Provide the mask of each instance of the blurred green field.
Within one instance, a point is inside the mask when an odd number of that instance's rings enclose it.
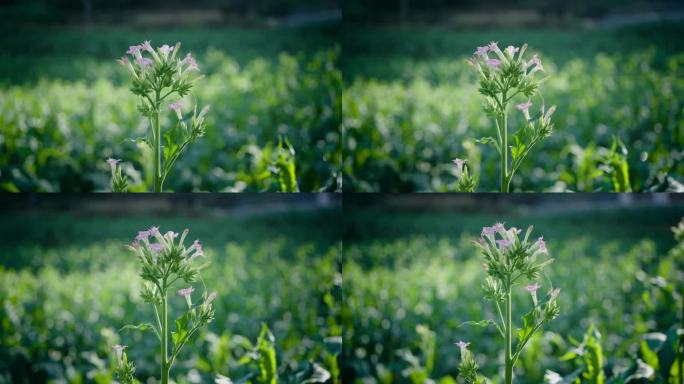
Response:
[[[124,325],[148,321],[154,317],[152,309],[139,298],[138,260],[124,247],[139,230],[158,224],[162,230],[190,229],[190,238],[202,241],[210,266],[201,273],[208,289],[217,291],[216,318],[198,338],[184,349],[172,371],[172,378],[178,383],[212,382],[218,372],[237,381],[256,370],[254,363],[248,363],[250,350],[246,341],[255,342],[263,321],[274,332],[280,382],[292,383],[311,361],[335,372],[324,339],[342,334],[338,318],[341,295],[339,231],[326,224],[338,215],[337,207],[310,211],[257,212],[222,215],[196,213],[189,217],[175,216],[132,215],[115,217],[54,213],[4,214],[0,229],[0,362],[0,383],[110,383],[115,362],[112,344],[127,344],[129,356],[135,360],[138,378],[143,382],[158,375],[158,342],[153,335],[118,330]],[[181,297],[173,297],[171,313],[185,305]]]
[[[684,179],[682,152],[684,145],[684,79],[682,72],[684,60],[683,23],[664,23],[616,27],[581,28],[521,27],[458,30],[441,27],[370,27],[346,28],[341,35],[344,53],[341,64],[345,83],[343,98],[343,124],[345,156],[343,168],[345,189],[352,191],[453,191],[455,181],[450,160],[457,157],[466,158],[480,180],[479,192],[498,190],[498,164],[496,150],[474,143],[480,137],[491,136],[494,128],[481,110],[482,97],[479,93],[476,73],[463,62],[477,47],[489,41],[498,41],[500,46],[529,44],[528,52],[538,53],[550,78],[541,86],[546,105],[559,105],[554,120],[556,128],[552,136],[531,152],[512,182],[514,191],[612,191],[612,165],[607,161],[614,136],[625,142],[631,187],[633,191],[681,190]],[[510,120],[511,132],[522,121],[515,110]],[[540,98],[532,98],[535,105],[541,104]]]
[[[286,137],[295,149],[297,179],[300,191],[337,190],[341,188],[341,139],[340,135],[342,78],[338,63],[340,54],[333,27],[283,28],[186,27],[164,28],[49,26],[15,30],[1,29],[0,80],[0,191],[109,191],[109,177],[104,159],[111,157],[123,159],[125,172],[132,178],[135,190],[148,190],[151,182],[143,176],[151,155],[143,153],[130,139],[147,135],[148,125],[136,110],[137,100],[129,91],[127,72],[115,61],[124,54],[128,46],[150,39],[154,45],[182,42],[184,52],[193,52],[205,77],[194,86],[193,93],[198,103],[211,105],[206,136],[179,158],[167,189],[175,191],[272,191],[278,189],[270,160],[279,137]]]
[[[343,375],[348,383],[456,383],[460,358],[456,340],[469,341],[483,373],[495,383],[502,382],[502,341],[494,328],[460,326],[464,321],[496,318],[496,313],[482,297],[480,286],[484,280],[481,257],[471,242],[478,237],[483,226],[499,222],[522,228],[534,225],[534,237],[543,235],[554,263],[546,270],[554,286],[560,288],[560,317],[546,325],[526,348],[516,369],[516,383],[541,383],[547,368],[566,376],[582,365],[575,360],[560,361],[561,357],[575,348],[571,340],[580,340],[592,324],[601,332],[606,376],[615,370],[632,367],[639,358],[658,370],[657,361],[642,345],[646,333],[657,332],[667,334],[681,327],[681,282],[684,278],[684,246],[675,242],[671,229],[684,215],[683,206],[587,207],[573,206],[573,202],[557,198],[556,204],[524,206],[508,201],[497,205],[482,199],[460,208],[448,205],[447,199],[439,204],[437,196],[417,196],[403,207],[380,208],[358,203],[363,197],[345,197],[344,278],[343,326],[345,330],[343,352]],[[529,309],[529,295],[521,285],[514,299],[514,324],[520,326],[520,315]],[[487,208],[475,208],[481,202]],[[648,380],[630,382],[660,382]]]

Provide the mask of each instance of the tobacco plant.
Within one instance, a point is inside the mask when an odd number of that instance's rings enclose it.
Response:
[[[497,137],[482,137],[477,142],[494,145],[500,157],[500,192],[508,192],[511,180],[530,150],[537,144],[550,135],[553,129],[551,118],[556,109],[555,105],[546,110],[539,88],[540,83],[545,79],[536,79],[536,73],[544,70],[540,58],[535,54],[529,62],[523,58],[528,44],[519,47],[509,46],[502,52],[495,41],[476,49],[473,57],[465,62],[477,70],[480,76],[480,84],[479,93],[484,96],[483,110],[495,123]],[[523,96],[527,101],[514,105],[524,116],[524,123],[512,136],[512,143],[509,143],[508,121],[509,107],[517,96]],[[539,112],[530,117],[531,98],[539,93],[542,102]],[[509,168],[509,150],[511,163]]]
[[[153,330],[160,342],[160,375],[162,384],[168,384],[171,369],[181,350],[199,330],[214,319],[213,301],[216,297],[216,293],[207,294],[205,289],[200,304],[194,305],[192,300],[193,286],[178,290],[177,294],[185,299],[187,310],[175,319],[175,331],[171,331],[169,324],[169,294],[173,292],[175,283],[182,281],[186,284],[190,284],[200,279],[200,271],[206,264],[196,265],[196,260],[204,256],[202,246],[196,239],[190,247],[183,245],[189,230],[184,231],[177,242],[178,233],[170,231],[162,235],[156,226],[148,230],[139,232],[133,243],[127,247],[139,258],[142,267],[140,274],[143,280],[141,295],[143,301],[153,306],[156,323],[142,323],[138,325],[127,325],[121,329]],[[138,383],[134,376],[136,367],[128,358],[124,346],[118,345],[114,347],[117,354],[117,366],[115,373],[117,380],[124,384]]]
[[[150,130],[148,137],[133,140],[150,147],[153,154],[153,192],[161,192],[165,181],[178,157],[186,150],[187,146],[204,135],[206,128],[205,117],[210,107],[206,106],[197,114],[197,105],[193,106],[191,115],[187,115],[183,112],[184,106],[181,98],[189,94],[196,80],[200,78],[198,64],[189,52],[182,60],[179,53],[181,44],[177,43],[173,48],[165,44],[155,50],[147,40],[142,44],[131,46],[124,56],[117,61],[127,68],[132,78],[131,92],[140,98],[139,112],[149,120]],[[167,113],[172,110],[177,120],[176,126],[162,131],[160,122],[162,113]],[[112,191],[117,192],[126,192],[121,188],[121,182],[116,182],[114,173],[112,179]],[[119,170],[116,177],[122,178]]]
[[[511,384],[513,379],[513,370],[525,346],[536,332],[545,324],[557,317],[560,311],[557,300],[560,290],[550,286],[544,301],[539,300],[537,293],[541,286],[537,281],[523,287],[530,294],[533,306],[522,318],[522,325],[516,330],[517,344],[513,345],[513,324],[512,320],[513,304],[512,295],[524,281],[533,281],[538,279],[546,266],[553,262],[553,258],[542,261],[537,259],[549,254],[542,236],[535,241],[531,241],[532,226],[530,226],[521,240],[520,235],[521,231],[515,227],[507,229],[500,222],[491,227],[484,227],[479,240],[475,242],[484,257],[483,268],[487,276],[483,285],[484,299],[493,303],[499,319],[465,323],[487,326],[492,325],[496,328],[504,343],[505,384]],[[468,349],[469,343],[460,340],[457,344],[461,352],[461,362],[459,366],[459,374],[468,383],[486,383],[485,379],[477,374],[478,365],[472,354]]]

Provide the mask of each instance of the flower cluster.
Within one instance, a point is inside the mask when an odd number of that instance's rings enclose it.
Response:
[[[139,382],[134,378],[135,369],[135,365],[129,361],[125,350],[127,346],[118,344],[112,347],[115,351],[117,358],[117,366],[115,370],[114,375],[117,380],[123,384],[136,384]]]
[[[520,277],[524,276],[531,280],[536,279],[543,268],[552,262],[552,259],[540,263],[536,262],[540,256],[548,253],[543,237],[531,242],[529,236],[531,235],[532,227],[528,229],[523,239],[520,239],[521,230],[514,227],[507,229],[500,223],[496,223],[493,227],[483,227],[479,240],[475,243],[481,250],[485,260],[485,269],[488,275],[499,280],[504,280],[506,276],[515,274]]]
[[[555,105],[547,110],[542,103],[538,114],[531,117],[529,112],[532,105],[530,98],[539,91],[539,86],[542,80],[537,78],[536,74],[545,71],[540,58],[536,54],[528,61],[524,56],[527,49],[527,43],[521,47],[509,46],[502,51],[495,41],[487,45],[478,47],[471,59],[466,60],[467,64],[475,68],[480,76],[480,86],[479,91],[485,98],[483,108],[486,114],[495,120],[497,131],[497,137],[484,137],[478,140],[481,143],[494,145],[501,157],[501,192],[508,192],[510,181],[523,160],[527,155],[532,147],[551,134],[553,127],[551,117],[556,109]],[[515,134],[510,150],[511,164],[510,169],[508,161],[509,154],[508,131],[508,106],[518,94],[524,96],[527,100],[516,105],[525,118],[525,123]]]
[[[199,77],[199,64],[189,52],[184,58],[180,58],[180,42],[172,47],[166,44],[154,49],[148,40],[141,44],[130,46],[125,55],[117,61],[126,68],[132,77],[131,92],[140,97],[139,112],[151,122],[151,136],[141,141],[150,146],[154,153],[153,176],[154,192],[161,192],[164,180],[171,170],[176,160],[188,145],[204,135],[206,131],[205,117],[210,109],[207,105],[198,113],[196,104],[192,109],[192,114],[187,120],[184,116],[182,98],[188,94]],[[169,110],[174,111],[177,121],[176,129],[171,129],[163,133],[160,126],[160,113]],[[167,109],[161,108],[170,96],[180,98],[169,104]],[[162,153],[162,138],[164,142]]]
[[[455,187],[456,192],[474,192],[477,186],[477,182],[474,178],[469,175],[467,166],[466,165],[466,160],[457,158],[452,161],[453,165],[453,172],[456,177],[457,181],[456,188]]]
[[[158,228],[154,226],[147,230],[139,231],[129,248],[135,252],[142,263],[142,269],[141,276],[146,283],[142,298],[155,297],[159,291],[156,282],[164,279],[168,279],[174,275],[188,283],[194,282],[199,274],[199,268],[192,263],[195,258],[204,255],[201,244],[197,240],[190,246],[186,248],[184,243],[189,230],[184,230],[177,244],[175,240],[180,235],[176,232],[169,231],[162,235]]]
[[[473,356],[471,352],[467,349],[470,344],[469,342],[460,341],[456,343],[460,350],[461,361],[458,368],[459,370],[459,375],[468,383],[479,383],[477,371],[479,367]]]
[[[110,159],[105,160],[110,167],[111,173],[111,187],[113,192],[128,192],[128,181],[127,177],[123,175],[122,170],[119,164],[122,161],[119,159],[108,158]]]
[[[539,260],[542,256],[548,256],[548,250],[543,237],[531,239],[532,229],[531,225],[522,237],[521,230],[514,227],[508,228],[502,223],[497,223],[492,226],[483,226],[479,239],[474,242],[484,257],[483,269],[487,275],[482,287],[485,300],[493,302],[499,316],[498,321],[486,320],[477,324],[493,324],[505,342],[505,384],[511,384],[513,368],[523,349],[534,333],[538,331],[542,325],[556,318],[561,313],[557,300],[561,290],[550,288],[544,302],[540,302],[537,291],[542,287],[537,281],[544,267],[552,263],[553,259]],[[513,325],[511,320],[512,306],[512,293],[517,285],[524,280],[532,281],[523,288],[531,295],[533,308],[522,317],[522,326],[516,330],[518,341],[514,350],[512,346],[512,333]],[[458,370],[468,383],[478,383],[477,371],[477,367],[466,349],[467,343],[460,342],[462,361]]]
[[[155,49],[151,46],[150,41],[146,41],[141,44],[130,46],[127,52],[118,62],[127,68],[134,80],[132,91],[137,95],[145,97],[151,92],[159,89],[168,88],[182,96],[186,95],[192,86],[192,82],[198,77],[192,75],[199,72],[199,65],[189,52],[184,59],[177,58],[181,44],[177,43],[173,48],[165,44]]]
[[[175,320],[177,331],[170,332],[168,326],[168,294],[176,282],[181,280],[187,284],[195,282],[199,277],[199,272],[205,265],[195,265],[195,260],[205,255],[200,241],[196,240],[188,248],[184,244],[189,231],[185,229],[181,235],[173,231],[161,232],[158,227],[153,227],[139,232],[128,247],[139,259],[142,266],[140,274],[143,280],[141,295],[144,301],[154,306],[157,324],[146,323],[136,326],[123,327],[142,330],[153,329],[162,345],[161,383],[168,384],[170,370],[182,347],[198,332],[200,328],[213,320],[214,316],[213,302],[217,296],[215,292],[208,295],[204,293],[202,303],[196,306],[192,302],[192,295],[195,289],[192,285],[177,291],[178,295],[184,297],[187,304],[187,311]],[[118,364],[119,380],[124,383],[133,382],[134,366],[128,362],[125,357],[118,356]],[[168,334],[171,333],[172,349],[168,350]],[[123,347],[115,347],[118,354],[122,355]]]
[[[536,54],[529,62],[524,59],[524,55],[527,48],[527,43],[520,47],[508,46],[503,52],[494,41],[487,45],[477,48],[472,58],[465,61],[471,66],[475,68],[481,76],[480,91],[483,95],[503,101],[499,96],[510,99],[514,95],[508,92],[512,91],[531,97],[537,89],[539,84],[534,76],[535,72],[544,70],[541,61]]]

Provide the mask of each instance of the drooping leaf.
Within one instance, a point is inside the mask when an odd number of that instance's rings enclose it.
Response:
[[[161,340],[161,337],[156,327],[153,325],[149,323],[141,323],[137,325],[135,325],[131,324],[123,326],[120,330],[120,331],[127,330],[132,330],[134,329],[143,332],[150,330],[153,330],[158,339]]]

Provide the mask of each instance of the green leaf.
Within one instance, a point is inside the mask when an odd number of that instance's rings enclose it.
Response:
[[[678,343],[677,327],[675,326],[670,329],[667,334],[665,340],[656,351],[658,355],[660,373],[664,380],[668,380],[669,379],[672,366],[676,358],[676,350]]]
[[[467,321],[460,324],[456,327],[458,328],[462,326],[468,325],[473,326],[477,326],[485,328],[489,326],[489,325],[493,325],[497,324],[494,321],[490,320],[483,320],[479,321]]]
[[[275,346],[275,338],[265,323],[264,322],[256,346],[257,364],[259,369],[259,373],[257,377],[257,382],[261,384],[277,384],[277,364]]]
[[[131,325],[133,324],[126,325],[121,328],[120,331],[129,330],[135,329],[144,332],[149,330],[153,330],[159,340],[161,341],[161,337],[156,327],[150,323],[141,323],[137,325]]]
[[[328,381],[331,377],[331,373],[317,363],[311,363],[311,372],[308,378],[300,382],[303,384],[316,383],[324,383]]]
[[[172,341],[175,349],[179,348],[180,346],[185,340],[188,334],[188,319],[189,313],[186,313],[175,321],[176,326],[177,330],[176,332],[172,332]]]
[[[532,310],[523,316],[523,324],[522,328],[518,328],[517,333],[519,344],[517,345],[521,345],[532,335],[535,325],[535,320],[536,318],[535,313],[533,308]]]

